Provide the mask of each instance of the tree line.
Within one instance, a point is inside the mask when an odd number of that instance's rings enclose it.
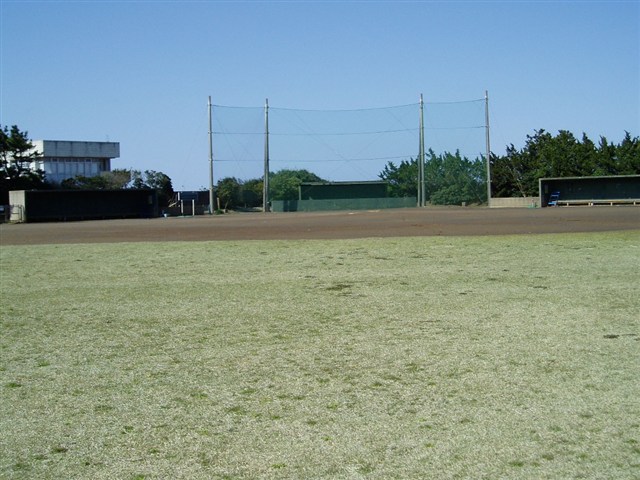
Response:
[[[425,199],[433,205],[459,205],[463,202],[467,204],[480,204],[486,202],[487,195],[486,186],[486,167],[483,159],[478,157],[473,160],[461,156],[459,152],[438,154],[430,150],[426,154],[424,175],[425,183]],[[390,197],[416,197],[418,192],[419,164],[417,158],[412,158],[397,165],[389,161],[379,176],[383,180],[388,183],[388,192]]]
[[[622,141],[616,144],[608,141],[603,135],[595,144],[585,133],[579,140],[570,131],[560,130],[556,136],[542,129],[527,137],[524,147],[517,150],[513,144],[507,146],[506,155],[502,156],[491,155],[491,176],[492,196],[503,197],[534,196],[538,194],[538,178],[628,175],[640,174],[640,136],[633,137],[626,131]]]
[[[459,204],[463,202],[480,204],[486,201],[486,169],[482,159],[470,160],[460,156],[459,152],[452,154],[448,153],[437,155],[431,150],[427,155],[425,174],[427,198],[432,204]],[[263,179],[243,181],[234,177],[226,177],[217,182],[217,192],[221,208],[258,207],[262,205]],[[380,179],[388,183],[388,197],[413,197],[417,196],[418,172],[418,163],[416,159],[407,159],[397,165],[390,161],[379,175]],[[269,200],[298,200],[300,184],[308,182],[325,182],[326,180],[307,170],[294,170],[287,169],[269,173]]]
[[[225,177],[218,182],[216,190],[220,205],[223,209],[261,207],[263,202],[263,189],[264,183],[262,178],[244,181],[235,177]],[[317,175],[305,169],[283,169],[276,172],[269,172],[269,200],[293,200],[298,199],[298,188],[302,183],[311,182],[322,182],[326,181]]]
[[[555,136],[542,129],[527,137],[524,147],[518,149],[512,144],[507,146],[505,155],[490,154],[491,197],[509,197],[538,196],[538,178],[626,175],[640,174],[640,137],[625,132],[622,142],[614,143],[601,136],[597,144],[584,133],[579,140],[570,131],[560,130]],[[427,201],[435,205],[481,204],[487,202],[486,171],[485,159],[480,156],[472,159],[462,156],[458,151],[438,154],[429,149],[425,157],[425,196]],[[410,158],[399,163],[388,162],[378,176],[388,183],[388,195],[392,197],[416,197],[418,190],[418,158]],[[245,182],[229,176],[218,183],[218,194],[226,208],[240,205],[259,206],[262,200],[262,179],[256,179]],[[270,198],[274,200],[292,200],[297,198],[299,185],[303,182],[317,182],[326,181],[306,170],[284,170],[270,174]]]
[[[560,130],[555,136],[541,129],[527,136],[524,147],[518,149],[513,144],[507,145],[505,155],[490,154],[491,180],[491,196],[496,197],[537,196],[539,178],[623,175],[640,174],[640,138],[627,132],[621,142],[614,143],[601,136],[597,144],[583,134],[579,140],[570,131]],[[10,128],[0,128],[0,173],[2,177],[0,189],[0,202],[8,203],[8,190],[48,188],[86,188],[90,189],[151,188],[158,190],[160,206],[167,206],[173,195],[171,179],[162,172],[119,169],[103,173],[97,177],[75,177],[64,181],[58,186],[47,183],[45,172],[31,170],[30,165],[37,156],[27,134],[15,126]],[[480,156],[470,160],[456,151],[439,153],[429,150],[425,156],[425,186],[426,200],[434,205],[487,203],[486,160]],[[244,180],[233,177],[224,177],[215,184],[220,207],[225,209],[262,207],[263,198],[263,178]],[[388,195],[392,197],[416,197],[418,189],[418,158],[410,158],[399,163],[388,162],[377,177],[388,183]],[[269,174],[270,200],[294,200],[298,198],[298,188],[301,183],[327,181],[310,171],[285,169]]]

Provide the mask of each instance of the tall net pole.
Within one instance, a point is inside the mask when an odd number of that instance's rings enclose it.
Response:
[[[418,200],[418,206],[426,206],[425,196],[426,194],[425,187],[425,168],[424,161],[425,157],[424,146],[424,106],[423,95],[420,93],[420,114],[419,137],[418,171],[418,190],[417,194]]]
[[[211,96],[208,96],[208,109],[209,131],[209,194],[209,214],[213,214],[214,210],[214,189],[213,166],[213,156],[212,123],[212,109]]]
[[[265,213],[270,211],[269,204],[269,119],[268,114],[269,110],[268,99],[266,99],[265,104],[265,130],[264,153],[264,166],[263,189],[263,210]]]
[[[489,101],[488,92],[486,89],[485,94],[485,116],[486,138],[486,164],[487,186],[487,203],[490,208],[491,205],[491,176],[490,157],[491,153],[490,144],[490,138],[489,115]]]

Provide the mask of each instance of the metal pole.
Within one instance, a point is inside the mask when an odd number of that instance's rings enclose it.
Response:
[[[419,176],[418,195],[418,206],[425,206],[426,204],[425,198],[426,194],[425,187],[425,168],[424,161],[425,157],[424,144],[424,108],[423,95],[420,93],[420,120],[419,143],[418,176]]]
[[[485,90],[485,115],[486,137],[486,163],[487,185],[487,201],[489,208],[491,205],[491,175],[490,158],[491,153],[490,144],[490,137],[489,114],[489,101],[488,92],[489,91]]]
[[[210,182],[209,187],[209,214],[213,214],[214,210],[214,189],[213,166],[213,151],[212,128],[212,110],[211,95],[208,98],[208,109],[209,131],[209,177]]]
[[[268,99],[266,99],[265,104],[265,131],[264,154],[264,166],[263,189],[263,209],[265,213],[270,211],[269,202],[269,133],[268,110],[269,108],[268,103]]]

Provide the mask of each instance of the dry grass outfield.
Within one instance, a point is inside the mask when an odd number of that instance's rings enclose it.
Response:
[[[640,231],[617,233],[492,237],[379,239],[375,240],[233,242],[33,246],[0,248],[2,271],[0,361],[0,478],[166,479],[251,478],[638,478],[640,474],[640,302],[639,297]]]

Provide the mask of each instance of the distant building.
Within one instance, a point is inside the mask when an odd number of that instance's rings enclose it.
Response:
[[[47,181],[54,183],[59,183],[66,179],[80,175],[87,177],[97,176],[104,172],[111,172],[111,160],[120,156],[120,146],[118,142],[96,142],[74,141],[40,140],[32,141],[36,151],[43,155],[30,164],[33,170],[41,169],[45,172]]]

